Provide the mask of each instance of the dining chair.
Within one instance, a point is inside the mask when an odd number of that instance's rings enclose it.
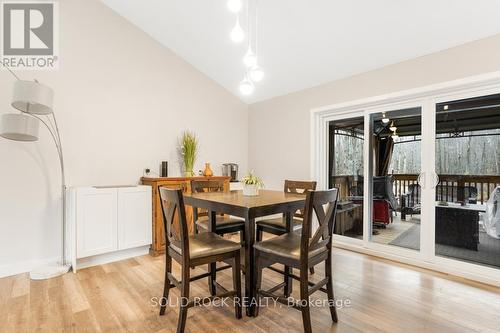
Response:
[[[226,291],[221,285],[220,288],[225,291],[206,299],[212,300],[216,298],[235,297],[235,315],[239,320],[242,316],[241,299],[240,244],[223,238],[216,234],[211,232],[189,235],[182,189],[172,189],[160,187],[160,193],[165,231],[166,251],[166,264],[163,296],[160,303],[160,315],[164,315],[168,302],[170,287],[177,287],[180,291],[181,298],[178,321],[177,333],[184,332],[188,309],[201,303],[189,298],[190,282],[207,277],[211,280],[211,273],[209,272],[194,276],[190,276],[190,269],[200,265],[205,265],[223,261],[232,265],[233,285],[233,291]],[[172,259],[181,264],[181,281],[177,280],[172,273]],[[177,232],[173,225],[176,215],[180,224]]]
[[[238,232],[240,236],[240,241],[243,245],[245,237],[245,224],[244,220],[226,215],[216,215],[216,228],[214,232],[219,235]],[[224,182],[217,180],[191,180],[191,189],[192,193],[213,192],[224,192]],[[195,233],[198,233],[202,229],[207,232],[209,228],[209,219],[208,212],[199,209],[193,206],[193,218],[195,222]]]
[[[270,233],[274,235],[282,235],[286,233],[286,229],[284,217],[265,219],[256,222],[256,242],[262,241],[263,237],[263,232]],[[314,181],[301,181],[285,180],[284,185],[284,192],[287,193],[301,194],[305,196],[308,191],[315,191],[317,183]],[[302,229],[303,211],[299,210],[294,214],[292,222],[292,230],[296,231]],[[310,273],[314,275],[314,268],[310,267]]]
[[[260,304],[260,297],[271,297],[281,303],[294,307],[302,312],[304,332],[312,332],[309,302],[310,295],[319,290],[327,293],[331,317],[334,322],[338,321],[334,297],[332,269],[332,236],[334,228],[338,193],[338,188],[324,191],[309,191],[307,194],[301,235],[294,231],[254,244],[255,255],[256,285],[257,305]],[[262,270],[276,263],[282,264],[300,270],[300,276],[291,274],[292,278],[300,281],[300,300],[291,302],[289,298],[273,294],[283,286],[284,282],[267,290],[261,290]],[[325,261],[325,278],[317,283],[309,281],[308,269]],[[311,237],[309,232],[312,227],[313,215],[314,213],[320,225]],[[258,306],[255,313],[258,315]]]

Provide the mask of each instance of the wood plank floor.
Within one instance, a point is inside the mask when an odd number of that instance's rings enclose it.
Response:
[[[338,299],[349,300],[352,304],[339,310],[339,323],[332,324],[327,307],[312,309],[313,332],[500,332],[500,289],[469,282],[456,278],[339,249],[334,249],[334,270],[336,295]],[[177,308],[169,307],[165,316],[160,317],[151,299],[162,294],[164,257],[143,256],[124,261],[90,268],[46,281],[30,281],[27,274],[0,279],[0,332],[175,332],[177,320]],[[293,309],[274,307],[262,308],[259,317],[235,320],[232,306],[217,308],[213,307],[189,309],[186,332],[302,332],[301,314]],[[207,283],[204,279],[192,283],[192,295],[207,296]],[[268,271],[264,275],[264,288],[280,278],[276,273]],[[222,285],[231,286],[230,270],[217,274]],[[318,268],[314,278],[320,280],[324,271]],[[322,292],[314,293],[315,299],[327,299]],[[179,294],[175,288],[171,293],[175,299]],[[298,287],[295,282],[293,294],[297,295]],[[174,272],[179,273],[178,266],[174,265]]]

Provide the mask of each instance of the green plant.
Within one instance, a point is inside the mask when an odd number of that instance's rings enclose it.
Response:
[[[264,186],[264,184],[260,178],[253,173],[253,171],[250,171],[247,175],[242,178],[242,180],[243,184],[248,185],[255,185],[258,187],[263,188]]]
[[[193,168],[198,152],[199,147],[199,143],[198,139],[195,134],[189,131],[184,131],[182,135],[179,140],[179,150],[183,160],[185,171],[186,176],[194,176]]]

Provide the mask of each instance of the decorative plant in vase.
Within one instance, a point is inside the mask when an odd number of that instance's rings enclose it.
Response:
[[[248,196],[257,196],[259,193],[259,188],[265,187],[261,179],[254,174],[251,170],[247,175],[242,178],[242,182],[244,186],[243,189],[243,195]]]
[[[199,145],[198,139],[195,134],[189,131],[185,131],[180,138],[179,143],[179,151],[182,157],[183,162],[184,166],[185,176],[190,177],[194,176],[194,172],[193,170],[195,161],[198,153]]]

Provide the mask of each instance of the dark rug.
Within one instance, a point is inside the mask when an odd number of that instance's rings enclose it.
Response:
[[[475,251],[463,248],[445,245],[436,244],[436,255],[458,259],[474,263],[478,263],[498,268],[500,265],[500,239],[496,239],[489,236],[484,232],[479,232],[479,240],[478,251]],[[419,250],[420,242],[420,225],[416,225],[411,227],[391,242],[388,244],[415,250]]]

